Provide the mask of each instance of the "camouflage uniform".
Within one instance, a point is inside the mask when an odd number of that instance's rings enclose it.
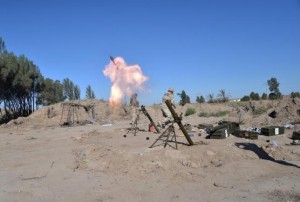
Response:
[[[174,91],[171,87],[168,92],[164,94],[163,99],[162,97],[162,102],[161,109],[163,113],[164,117],[165,116],[162,122],[164,122],[161,124],[166,125],[166,123],[171,122],[169,121],[173,118],[172,115],[165,102],[167,100],[169,100],[174,107],[174,96],[172,92],[171,94],[170,89],[173,92]]]
[[[134,123],[137,119],[138,118],[138,114],[139,102],[137,100],[137,94],[135,93],[131,96],[130,101],[131,112],[132,120],[131,120],[132,122],[130,123],[134,124]]]
[[[253,104],[250,100],[249,105],[253,112],[254,110],[255,112],[255,107],[254,102]]]

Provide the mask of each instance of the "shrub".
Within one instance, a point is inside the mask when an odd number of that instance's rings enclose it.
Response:
[[[220,117],[224,116],[230,112],[228,111],[220,111],[212,114],[214,115],[212,116]]]
[[[187,108],[186,113],[185,111],[185,116],[188,116],[196,113],[196,112],[195,108]]]
[[[241,98],[241,101],[250,101],[250,96],[245,96]]]
[[[267,106],[263,106],[258,108],[253,111],[253,115],[260,115],[265,113],[271,108],[273,107],[269,104]]]
[[[251,92],[249,97],[250,97],[251,100],[259,100],[260,98],[259,94],[257,93]]]
[[[201,112],[197,115],[200,117],[208,117],[209,116],[207,112]]]
[[[201,112],[197,115],[200,117],[222,117],[229,113],[229,111],[221,111],[217,112],[210,112],[212,113],[205,112]]]
[[[300,98],[300,93],[298,92],[292,92],[290,97],[293,98],[297,97]]]

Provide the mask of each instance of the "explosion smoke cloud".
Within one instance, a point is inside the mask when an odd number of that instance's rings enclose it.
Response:
[[[114,60],[111,56],[111,60],[110,62],[105,68],[103,71],[104,75],[110,79],[112,83],[110,96],[109,100],[110,104],[110,106],[115,107],[117,107],[121,105],[122,100],[125,95],[130,96],[133,92],[138,91],[143,91],[144,89],[143,85],[148,79],[142,72],[141,67],[137,65],[127,65],[125,61],[122,57],[116,57]]]

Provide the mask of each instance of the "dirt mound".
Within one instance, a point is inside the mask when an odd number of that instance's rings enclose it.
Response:
[[[241,128],[245,129],[250,127],[257,128],[270,125],[284,126],[286,124],[300,119],[300,103],[298,99],[293,100],[289,97],[285,97],[281,100],[273,100],[275,101],[266,100],[247,102],[212,103],[193,104],[187,104],[183,106],[177,105],[175,110],[179,115],[182,114],[183,118],[183,123],[188,123],[194,125],[202,123],[216,124],[220,121],[233,121],[242,123]],[[71,114],[76,122],[83,124],[88,123],[96,123],[103,124],[112,123],[118,120],[130,119],[130,106],[125,106],[118,108],[111,108],[108,102],[94,99],[95,100],[86,100],[74,101],[73,103],[83,106],[93,106],[94,110],[93,117],[86,107],[76,107],[76,113]],[[28,117],[23,117],[3,125],[2,127],[22,127],[23,125],[42,126],[56,126],[62,124],[66,121],[67,111],[63,107],[65,103],[60,103],[43,107],[36,111]],[[159,104],[145,107],[155,122],[159,121],[163,119]],[[196,113],[186,116],[185,116],[188,109],[194,109]]]
[[[28,117],[21,117],[6,124],[1,125],[6,128],[18,126],[19,127],[31,125],[32,126],[57,126],[62,124],[67,121],[68,111],[68,107],[63,108],[64,104],[72,103],[76,105],[75,107],[70,109],[71,113],[71,119],[75,122],[79,124],[92,123],[97,122],[101,124],[104,123],[111,123],[115,120],[125,119],[129,117],[129,113],[126,113],[123,108],[117,108],[113,109],[109,107],[109,103],[105,101],[99,100],[82,100],[78,101],[68,102],[54,104],[49,106],[45,106],[37,110]],[[94,119],[91,113],[87,108],[92,106],[94,109]]]

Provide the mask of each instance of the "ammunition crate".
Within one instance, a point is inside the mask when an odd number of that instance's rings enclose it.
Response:
[[[222,121],[218,123],[219,126],[226,125],[227,130],[228,128],[228,133],[231,134],[233,134],[235,131],[240,129],[239,123],[236,122]]]
[[[276,126],[271,126],[269,127],[265,127],[261,128],[261,133],[262,135],[271,136],[284,134],[285,130],[285,128],[284,127]]]
[[[292,137],[293,140],[300,140],[300,131],[294,131]]]
[[[227,129],[226,128],[222,128],[222,129],[217,130],[211,133],[209,137],[211,139],[223,139],[227,138],[230,134],[229,134]]]
[[[211,124],[198,124],[197,128],[200,129],[211,130],[213,127],[213,125]]]
[[[241,130],[237,130],[232,134],[237,137],[249,139],[254,140],[258,139],[258,137],[259,133],[255,131],[249,131]]]

